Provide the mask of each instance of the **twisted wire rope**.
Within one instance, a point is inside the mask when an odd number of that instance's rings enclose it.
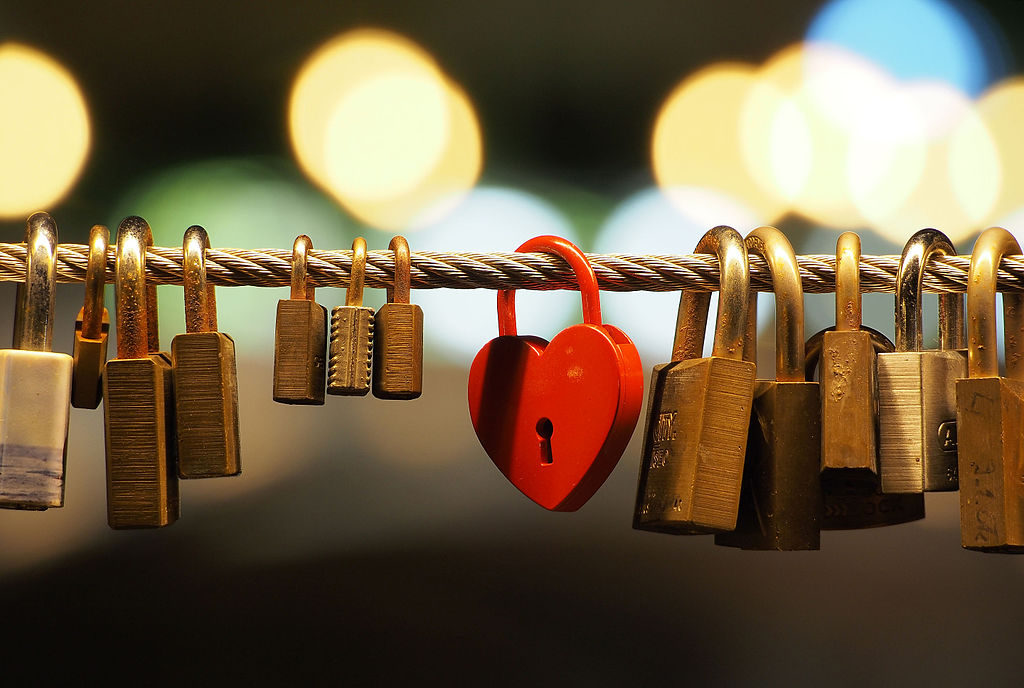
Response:
[[[412,252],[412,288],[417,289],[576,289],[573,273],[561,258],[540,253]],[[717,290],[719,275],[717,259],[710,255],[651,255],[617,254],[587,254],[603,291],[636,291]],[[291,249],[220,249],[207,250],[207,278],[219,286],[285,287],[290,283]],[[970,256],[938,256],[930,260],[922,283],[926,292],[966,292]],[[320,287],[348,287],[352,255],[350,250],[313,250],[309,256],[308,274],[311,284]],[[893,292],[900,257],[895,255],[861,256],[861,292]],[[797,257],[805,293],[834,293],[834,255],[804,255]],[[157,284],[182,285],[181,249],[177,247],[150,247],[147,252],[147,279]],[[89,247],[81,244],[61,244],[58,249],[57,278],[59,282],[84,282]],[[393,252],[386,250],[368,251],[365,279],[367,288],[384,288],[393,282]],[[25,243],[0,243],[0,281],[23,281],[25,273]],[[1024,255],[1004,257],[998,273],[999,291],[1024,291]],[[751,287],[758,291],[771,291],[771,279],[763,258],[750,256]],[[109,249],[106,280],[114,281],[115,249]]]

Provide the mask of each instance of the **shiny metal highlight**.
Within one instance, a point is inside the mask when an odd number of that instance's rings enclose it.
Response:
[[[291,264],[290,293],[289,300],[305,300],[314,301],[314,287],[308,282],[308,258],[313,246],[311,239],[305,235],[300,235],[294,240]]]
[[[26,280],[18,287],[13,341],[13,348],[18,349],[48,352],[52,351],[53,322],[55,314],[57,232],[56,224],[50,215],[44,212],[36,212],[28,218],[25,237],[26,245]]]
[[[363,237],[356,237],[352,243],[352,265],[350,275],[350,283],[346,290],[346,306],[362,306],[365,277],[367,243]]]
[[[207,232],[202,226],[194,225],[186,230],[183,239],[183,287],[186,329],[186,333],[205,332],[212,332],[217,330],[215,286],[206,280],[205,251],[211,247]]]
[[[751,231],[744,240],[747,251],[761,256],[767,263],[772,276],[776,301],[776,380],[782,382],[804,382],[804,324],[803,293],[799,269],[794,250],[785,235],[775,228],[764,226]],[[748,349],[756,350],[756,292],[751,292],[748,308],[747,333]]]
[[[895,315],[895,345],[897,351],[921,351],[923,346],[922,339],[922,312],[921,301],[924,272],[931,257],[935,255],[945,256],[956,255],[956,250],[949,238],[941,232],[928,228],[915,233],[905,245],[896,278]],[[939,299],[941,349],[958,349],[964,347],[964,310],[963,297],[956,293],[943,293]]]
[[[968,360],[969,378],[999,377],[995,310],[996,278],[999,264],[1004,255],[1021,254],[1021,249],[1016,239],[1006,229],[993,227],[984,231],[976,242],[972,252],[967,288],[968,330]],[[1007,377],[1020,380],[1024,378],[1024,361],[1020,347],[1024,341],[1024,293],[1003,293],[1004,322],[1004,342]]]

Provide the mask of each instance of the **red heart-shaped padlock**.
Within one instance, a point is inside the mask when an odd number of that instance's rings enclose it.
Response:
[[[601,486],[618,461],[635,428],[642,402],[643,374],[640,357],[630,338],[614,326],[602,324],[596,276],[581,250],[564,238],[544,236],[529,240],[516,250],[520,252],[548,252],[562,256],[576,273],[583,299],[584,324],[574,325],[557,334],[550,342],[535,336],[517,336],[513,290],[498,293],[499,336],[485,345],[473,360],[469,378],[469,408],[474,429],[487,454],[506,477],[528,497],[546,509],[571,512],[582,506]]]

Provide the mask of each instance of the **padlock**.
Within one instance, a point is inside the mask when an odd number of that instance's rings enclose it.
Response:
[[[836,324],[834,330],[825,330],[819,379],[821,386],[821,468],[823,472],[833,469],[844,471],[857,470],[877,475],[876,376],[876,355],[870,334],[862,329],[862,316],[859,269],[861,251],[859,235],[846,231],[838,238],[836,254]],[[848,474],[839,479],[849,479],[855,477]]]
[[[652,374],[633,528],[680,534],[734,530],[736,525],[744,460],[754,389],[756,364],[742,359],[749,298],[749,270],[743,238],[731,227],[719,226],[707,232],[697,245],[695,253],[717,253],[721,275],[717,320],[712,357],[700,358],[711,293],[686,291],[681,295],[671,362],[655,366]]]
[[[176,458],[172,364],[170,354],[159,351],[156,286],[146,284],[146,247],[153,245],[149,224],[139,216],[129,216],[118,226],[115,271],[117,357],[107,362],[103,378],[104,412],[106,448],[108,523],[114,529],[170,526],[178,517],[179,506]]]
[[[52,341],[56,286],[57,229],[53,219],[46,212],[37,212],[28,218],[26,236],[26,277],[17,294],[13,349],[0,350],[0,508],[42,510],[63,505],[67,439],[73,362],[70,355],[52,352]]]
[[[276,402],[291,404],[320,405],[325,403],[327,310],[314,301],[314,289],[307,280],[308,253],[313,249],[309,236],[299,235],[293,245],[290,298],[278,302],[276,319],[273,385],[273,398]]]
[[[402,236],[394,236],[388,246],[395,254],[394,286],[387,289],[387,302],[377,311],[374,321],[375,335],[373,357],[373,396],[383,399],[413,399],[419,397],[422,391],[423,321],[422,308],[410,302],[411,264],[408,244]]]
[[[329,352],[330,352],[327,380],[327,394],[363,396],[370,390],[374,328],[374,308],[362,306],[366,259],[366,241],[358,236],[352,243],[352,265],[349,285],[346,291],[346,305],[332,308]]]
[[[235,347],[231,337],[217,330],[215,286],[206,279],[205,252],[210,246],[206,230],[199,226],[192,226],[185,233],[183,241],[183,286],[185,309],[186,332],[173,337],[171,349],[173,364],[178,467],[178,476],[183,479],[231,476],[241,473]]]
[[[889,493],[956,490],[958,486],[956,431],[956,379],[967,376],[967,362],[964,335],[963,295],[958,293],[944,293],[939,296],[940,350],[922,351],[922,324],[921,301],[924,270],[931,255],[956,255],[956,250],[945,235],[933,229],[924,229],[913,235],[904,248],[896,280],[895,313],[895,352],[879,354],[877,358],[879,427],[879,466],[882,492]]]
[[[924,518],[924,493],[894,494],[882,494],[879,476],[875,472],[863,469],[830,469],[822,472],[821,477],[824,506],[821,524],[821,530],[837,530],[860,529],[896,525]],[[830,330],[823,330],[812,336],[805,344],[805,372],[809,380],[813,376],[820,360],[824,337]],[[875,354],[892,351],[895,347],[890,340],[876,330],[862,325],[860,329],[868,333]],[[876,423],[873,417],[870,422]]]
[[[635,428],[643,400],[643,370],[639,354],[629,337],[616,327],[602,322],[596,275],[582,251],[566,239],[544,235],[524,242],[516,251],[553,253],[565,259],[576,275],[582,298],[584,323],[565,328],[549,342],[536,336],[518,336],[513,291],[498,291],[499,336],[486,344],[475,357],[470,370],[468,389],[469,408],[474,429],[487,454],[509,481],[536,503],[549,510],[572,511],[581,507],[601,486],[618,461]]]
[[[776,302],[776,377],[774,381],[756,380],[738,518],[735,531],[715,535],[715,544],[756,550],[815,550],[820,548],[820,523],[823,507],[820,473],[820,404],[818,383],[806,380],[804,370],[803,293],[798,263],[791,244],[781,232],[772,227],[760,227],[747,235],[745,242],[748,253],[760,255],[766,262],[772,278]],[[752,292],[748,308],[746,348],[756,365],[756,292]]]
[[[1024,553],[1024,389],[1024,293],[1003,293],[1006,377],[1000,377],[997,353],[995,300],[997,271],[1003,255],[1021,255],[1020,246],[1011,234],[1002,228],[990,228],[981,234],[973,248],[967,284],[968,378],[956,382],[962,547],[988,552]]]
[[[104,305],[104,291],[109,231],[105,226],[95,224],[90,231],[88,260],[85,281],[85,295],[83,307],[79,312],[76,319],[73,349],[72,407],[96,409],[102,398],[101,378],[106,360],[110,317]]]

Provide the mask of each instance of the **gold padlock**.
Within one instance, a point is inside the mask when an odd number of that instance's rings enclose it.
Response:
[[[395,256],[394,286],[387,289],[387,302],[378,310],[374,320],[375,336],[373,360],[373,396],[383,399],[415,399],[422,394],[423,315],[421,307],[410,303],[411,263],[409,247],[404,237],[394,236],[389,245]]]
[[[327,310],[314,301],[314,289],[307,279],[308,254],[312,249],[312,242],[308,236],[299,235],[293,245],[290,298],[279,300],[276,319],[273,382],[273,400],[281,403],[294,404],[323,405],[325,401],[327,327]]]
[[[73,352],[72,407],[96,409],[102,398],[102,388],[101,379],[107,356],[109,324],[109,316],[104,304],[104,288],[109,236],[109,230],[104,226],[95,224],[90,231],[88,260],[85,281],[85,295],[83,307],[76,318]]]
[[[375,314],[374,309],[363,305],[363,294],[366,259],[366,241],[358,236],[352,243],[352,265],[349,285],[346,291],[346,304],[332,309],[329,351],[330,355],[327,379],[327,394],[362,396],[370,391]]]

